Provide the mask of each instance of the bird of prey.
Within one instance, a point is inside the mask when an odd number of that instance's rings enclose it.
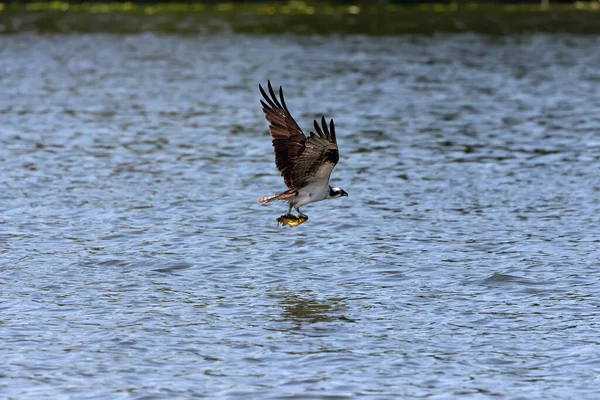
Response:
[[[329,127],[323,116],[319,124],[315,119],[314,124],[315,133],[311,131],[307,138],[290,113],[285,103],[282,88],[279,88],[279,100],[268,80],[269,95],[259,84],[260,91],[264,99],[261,102],[265,116],[268,122],[275,154],[276,165],[288,188],[286,191],[270,196],[258,198],[258,203],[265,203],[275,200],[286,200],[289,206],[287,214],[281,216],[277,221],[290,226],[295,226],[306,221],[308,217],[300,211],[300,207],[318,201],[348,196],[346,192],[340,188],[329,186],[330,175],[339,159],[334,122],[330,120]],[[292,207],[297,211],[298,217],[291,214]]]

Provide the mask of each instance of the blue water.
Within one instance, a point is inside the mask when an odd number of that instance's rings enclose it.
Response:
[[[600,40],[594,36],[545,35],[496,38],[472,35],[440,35],[431,37],[63,35],[0,35],[0,397],[68,399],[354,399],[429,398],[592,399],[599,398],[600,329]],[[322,114],[335,120],[341,157],[330,182],[348,192],[350,197],[313,204],[302,209],[311,219],[297,228],[278,227],[275,219],[287,210],[285,203],[256,204],[256,199],[283,190],[259,101],[258,83],[283,84],[288,106],[305,133]]]

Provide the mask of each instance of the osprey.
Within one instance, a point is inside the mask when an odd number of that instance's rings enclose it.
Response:
[[[305,136],[290,113],[285,103],[281,86],[279,90],[279,101],[269,81],[268,80],[269,97],[260,84],[259,88],[265,101],[261,100],[263,111],[268,122],[275,154],[276,165],[288,188],[286,191],[270,196],[258,198],[258,203],[265,203],[275,200],[286,200],[289,206],[287,214],[280,217],[278,222],[294,226],[304,222],[309,218],[299,210],[301,206],[326,199],[337,198],[348,195],[343,189],[329,185],[329,179],[332,172],[339,159],[335,130],[333,120],[327,125],[325,118],[321,118],[321,127],[315,119],[314,126],[316,133],[311,131],[309,137]],[[292,207],[298,212],[298,218],[291,213]]]

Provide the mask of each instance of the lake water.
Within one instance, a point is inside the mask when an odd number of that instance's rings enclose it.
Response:
[[[600,396],[600,63],[600,37],[551,35],[492,37],[460,35],[377,37],[355,36],[267,36],[47,35],[21,34],[0,37],[0,398],[39,399],[353,399],[430,398],[591,399]],[[322,114],[335,120],[341,157],[330,182],[348,191],[349,197],[304,206],[311,220],[296,228],[278,227],[275,219],[288,209],[285,203],[256,204],[256,199],[283,190],[259,101],[258,83],[284,85],[288,107],[306,133]]]

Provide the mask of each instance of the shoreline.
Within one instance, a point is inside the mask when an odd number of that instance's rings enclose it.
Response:
[[[159,3],[155,4],[121,3],[73,3],[57,2],[20,4],[0,3],[0,34],[28,32],[45,33],[115,33],[128,34],[150,32],[169,34],[213,34],[226,32],[249,34],[351,34],[386,35],[453,33],[477,33],[495,35],[530,33],[600,34],[600,2],[577,2],[569,4],[511,4],[465,3],[397,5],[389,4],[345,5],[293,1],[286,3],[189,3]]]

